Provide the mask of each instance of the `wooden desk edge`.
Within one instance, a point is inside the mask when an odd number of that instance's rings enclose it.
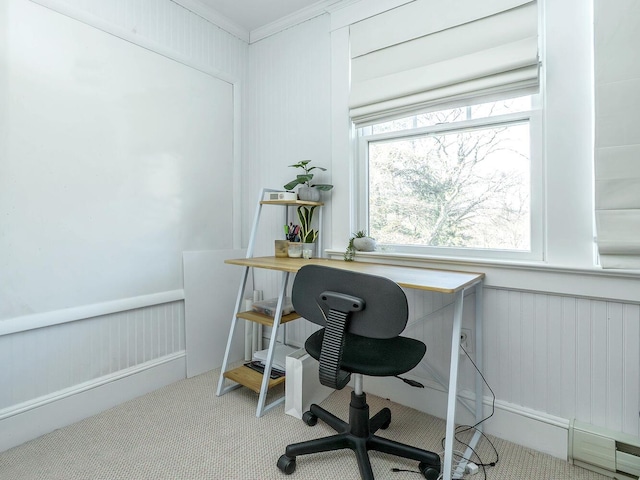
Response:
[[[387,276],[403,287],[446,293],[454,293],[462,289],[468,288],[481,282],[485,278],[485,273],[457,271],[410,266],[364,262],[346,262],[342,260],[319,258],[307,259],[282,257],[254,257],[250,258],[228,259],[224,263],[235,265],[295,273],[305,265],[318,265],[365,273],[385,276],[384,273],[367,272],[367,269],[385,269],[396,272],[404,270],[408,272],[429,272],[433,274],[440,274],[466,278],[464,281],[459,281],[453,286],[448,286],[420,283],[396,278],[392,275]]]

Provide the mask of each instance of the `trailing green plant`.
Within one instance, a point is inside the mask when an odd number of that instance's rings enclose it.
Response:
[[[314,205],[312,206],[299,206],[297,209],[298,218],[300,222],[300,236],[301,242],[306,243],[314,243],[318,236],[319,231],[311,228],[313,216],[316,206]]]
[[[327,170],[326,168],[315,166],[309,166],[311,160],[303,160],[295,164],[288,166],[290,167],[303,169],[304,173],[299,175],[293,180],[286,184],[283,188],[288,191],[293,189],[298,185],[303,185],[316,188],[323,191],[328,191],[332,189],[334,185],[326,184],[311,184],[314,174],[310,172],[316,169],[323,171]]]
[[[360,230],[354,234],[349,240],[348,245],[344,254],[344,261],[353,261],[356,251],[356,249],[353,243],[355,238],[363,238],[368,236],[364,230]]]

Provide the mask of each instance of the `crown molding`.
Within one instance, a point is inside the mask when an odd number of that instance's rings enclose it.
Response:
[[[396,8],[405,4],[413,2],[417,0],[344,0],[338,5],[331,9],[331,31],[336,30],[350,25],[392,9]]]
[[[415,1],[414,0],[321,0],[311,5],[254,30],[249,31],[218,12],[208,5],[198,0],[170,0],[176,3],[209,21],[230,34],[250,44],[254,43],[294,26],[326,13],[332,14],[332,30],[336,29],[401,5]]]
[[[209,21],[228,33],[248,43],[250,40],[250,32],[246,29],[221,14],[209,6],[198,0],[171,0],[174,2]]]
[[[249,43],[254,43],[296,25],[326,13],[330,12],[331,8],[346,1],[347,3],[351,0],[322,0],[273,22],[264,26],[251,31]]]

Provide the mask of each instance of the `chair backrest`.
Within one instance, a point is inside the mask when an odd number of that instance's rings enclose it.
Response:
[[[296,275],[292,291],[292,302],[297,313],[311,322],[325,327],[331,308],[341,309],[340,304],[349,309],[349,301],[354,297],[362,302],[361,308],[352,307],[348,314],[349,318],[346,331],[358,335],[373,338],[392,338],[398,336],[406,326],[408,318],[408,306],[405,293],[397,284],[388,278],[317,265],[308,265],[301,268]],[[330,292],[330,298],[322,299],[324,292]]]

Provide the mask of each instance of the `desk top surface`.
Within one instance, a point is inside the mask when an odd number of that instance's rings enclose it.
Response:
[[[481,273],[463,272],[414,267],[351,261],[335,260],[323,258],[314,258],[310,259],[281,257],[255,257],[251,258],[229,259],[224,263],[244,266],[290,272],[296,272],[305,265],[318,265],[381,276],[391,279],[403,287],[446,293],[452,293],[481,282],[485,275]]]

